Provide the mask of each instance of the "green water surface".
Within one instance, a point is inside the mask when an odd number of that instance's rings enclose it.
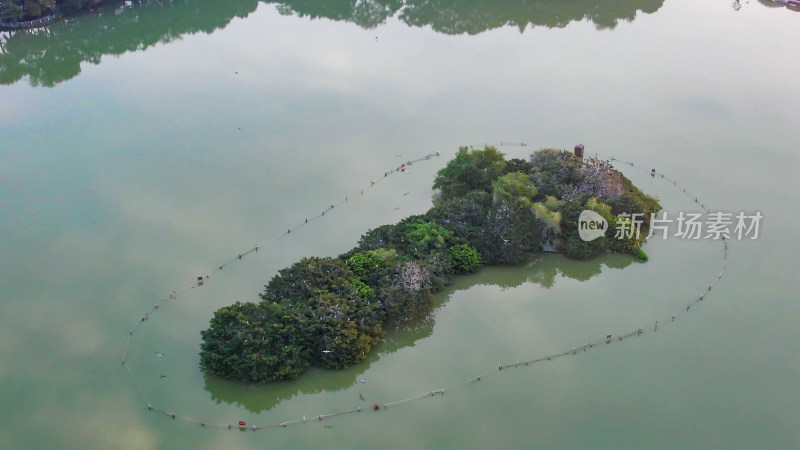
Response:
[[[184,0],[109,7],[60,22],[44,31],[1,35],[0,48],[0,448],[743,448],[800,448],[800,310],[796,269],[799,208],[797,121],[800,116],[800,13],[750,0],[735,11],[728,0],[324,1]],[[392,331],[366,362],[342,371],[312,370],[293,382],[246,386],[203,374],[198,368],[200,335],[215,309],[238,300],[254,300],[274,272],[306,255],[332,256],[351,248],[363,231],[430,208],[432,178],[460,144],[527,142],[527,147],[501,146],[510,157],[523,157],[538,147],[568,148],[583,142],[588,154],[635,160],[673,176],[714,209],[763,213],[759,239],[731,242],[727,275],[702,304],[656,333],[534,366],[495,373],[497,365],[563,351],[606,334],[646,327],[682,308],[715,278],[722,265],[722,244],[711,241],[654,240],[644,246],[651,260],[643,265],[616,254],[581,263],[547,253],[520,267],[493,267],[457,280],[437,297],[435,314],[407,329]],[[260,432],[208,429],[153,413],[120,362],[130,328],[156,301],[239,253],[343,199],[399,163],[438,150],[444,155],[380,183],[363,197],[233,265],[152,316],[131,340],[129,363],[149,400],[160,408],[206,422],[272,424],[363,406],[362,413]],[[671,213],[698,209],[674,187],[633,168],[620,169]],[[446,386],[457,386],[446,394],[374,413],[372,403],[399,400]],[[464,382],[490,371],[478,384]]]

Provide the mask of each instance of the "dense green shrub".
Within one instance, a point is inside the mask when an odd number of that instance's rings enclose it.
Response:
[[[504,172],[506,162],[502,154],[494,147],[488,146],[482,150],[470,150],[466,147],[461,147],[455,158],[448,163],[446,167],[439,171],[433,185],[434,189],[440,190],[440,200],[444,201],[463,196],[471,191],[477,190],[491,192],[493,181]]]
[[[385,313],[386,322],[392,325],[403,324],[423,316],[429,312],[433,304],[432,290],[433,284],[431,273],[424,264],[414,261],[410,261],[395,265],[391,276],[383,280],[378,292],[378,298]]]
[[[565,240],[566,249],[565,249],[567,257],[575,259],[584,260],[592,258],[604,253],[607,247],[607,238],[601,237],[590,242],[584,241],[576,234],[568,236]]]
[[[442,249],[449,243],[450,243],[454,233],[446,229],[437,223],[432,221],[426,221],[418,219],[407,225],[405,233],[411,248],[409,252],[419,256],[423,256]]]
[[[644,235],[646,236],[650,228],[650,215],[657,213],[662,209],[657,199],[643,193],[628,179],[620,174],[623,184],[623,193],[618,197],[608,201],[614,215],[638,213],[642,214],[641,218],[643,222],[642,229]]]
[[[473,191],[460,198],[453,199],[435,206],[428,211],[426,218],[440,224],[445,228],[453,232],[455,237],[465,241],[474,242],[481,241],[483,235],[487,233],[488,220],[492,206],[492,195],[482,191]],[[484,245],[472,243],[480,250]]]
[[[513,207],[524,208],[528,209],[532,206],[533,201],[537,194],[537,190],[529,175],[518,172],[511,172],[499,177],[492,183],[493,189],[494,203],[502,202],[506,203]]]
[[[566,151],[550,149],[543,149],[532,154],[530,163],[532,168],[529,172],[534,183],[537,187],[541,196],[551,195],[560,199],[568,197],[577,191],[577,187],[587,178],[581,170],[583,166],[583,160]]]
[[[358,252],[346,260],[347,264],[354,273],[362,280],[368,280],[371,275],[382,268],[386,267],[386,263],[376,251]]]
[[[606,234],[610,250],[616,252],[637,255],[642,244],[641,231],[637,236],[637,232],[631,232],[633,224],[629,217],[614,217],[614,221],[609,223],[609,229]]]
[[[309,351],[310,337],[302,331],[306,328],[304,318],[297,314],[297,310],[284,305],[244,303],[238,303],[217,310],[210,322],[210,327],[200,333],[203,339],[201,346],[201,367],[215,373],[240,380],[257,381],[265,381],[295,378],[308,368],[310,364]]]
[[[392,249],[396,248],[402,244],[402,233],[398,232],[398,225],[390,224],[392,225],[384,225],[370,230],[361,237],[356,248],[359,251],[367,251],[376,250],[381,248]]]
[[[450,248],[451,256],[453,261],[453,265],[457,273],[464,274],[476,272],[481,267],[482,261],[479,252],[473,247],[467,244],[459,244]]]
[[[310,334],[310,361],[315,365],[326,368],[343,368],[363,360],[374,345],[378,343],[383,334],[377,312],[379,305],[377,301],[364,300],[360,302],[348,301],[330,292],[323,292],[309,300],[303,309],[308,326],[304,332]]]
[[[528,174],[532,171],[533,165],[529,162],[523,159],[515,158],[507,161],[507,163],[504,169],[504,173],[518,172]]]
[[[309,257],[301,260],[288,268],[280,270],[265,287],[265,291],[260,296],[263,301],[278,303],[286,301],[300,301],[311,298],[322,292],[332,292],[348,298],[357,297],[357,293],[351,282],[358,278],[343,261],[331,258]]]

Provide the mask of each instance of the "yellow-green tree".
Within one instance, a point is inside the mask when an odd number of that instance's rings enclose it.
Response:
[[[537,191],[536,187],[531,180],[529,175],[518,172],[512,172],[499,177],[493,184],[494,203],[505,202],[511,206],[529,210],[533,204],[533,199],[537,196]]]

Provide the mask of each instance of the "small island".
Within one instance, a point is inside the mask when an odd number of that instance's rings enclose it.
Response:
[[[354,248],[336,258],[308,257],[278,272],[265,287],[258,303],[238,303],[216,310],[208,329],[202,331],[200,368],[220,376],[254,383],[296,378],[310,367],[343,368],[361,362],[384,335],[384,330],[422,318],[432,310],[433,294],[443,288],[453,276],[473,273],[484,265],[521,264],[542,250],[564,252],[569,258],[588,259],[608,251],[630,254],[642,261],[646,260],[640,237],[615,238],[616,228],[628,219],[620,214],[642,213],[642,235],[647,236],[650,214],[661,210],[657,200],[643,193],[607,161],[581,157],[583,152],[545,149],[534,152],[528,160],[509,158],[492,146],[479,149],[462,148],[435,179],[433,205],[426,214],[407,217],[396,224],[384,225],[365,233]],[[610,224],[604,236],[587,242],[578,237],[578,216],[586,209],[601,215]]]

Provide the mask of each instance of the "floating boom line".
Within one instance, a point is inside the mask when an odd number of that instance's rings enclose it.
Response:
[[[325,216],[329,212],[337,207],[347,203],[352,199],[361,197],[378,183],[393,174],[405,172],[408,166],[440,156],[438,151],[417,159],[408,161],[370,181],[369,186],[345,197],[337,203],[333,203],[318,214],[304,219],[280,234],[275,236],[263,245],[257,245],[237,255],[221,264],[195,282],[173,291],[141,316],[129,331],[122,357],[122,363],[146,403],[146,409],[160,413],[168,418],[198,425],[204,428],[237,429],[248,429],[254,431],[265,429],[280,428],[316,421],[323,421],[330,418],[362,412],[361,406],[351,409],[292,420],[269,425],[246,425],[242,420],[238,425],[226,423],[211,423],[204,420],[181,415],[154,406],[151,402],[127,361],[129,347],[135,333],[161,306],[201,285],[215,273],[268,245],[272,242],[288,235],[306,225]],[[680,316],[689,312],[694,305],[705,300],[713,288],[723,277],[727,269],[729,241],[723,236],[721,240],[724,248],[721,270],[704,290],[689,300],[686,305],[662,322],[656,320],[653,324],[626,331],[620,334],[607,334],[596,339],[560,352],[548,354],[525,360],[499,364],[496,368],[470,378],[463,382],[446,387],[432,390],[404,399],[373,404],[375,410],[385,410],[413,401],[445,395],[447,391],[476,384],[488,376],[495,376],[510,368],[526,367],[547,363],[559,358],[571,355],[575,356],[603,345],[622,343],[627,339],[657,332],[659,328],[675,322]],[[699,198],[683,187],[676,180],[652,169],[651,175],[664,180],[678,189],[708,213],[712,212]],[[501,141],[499,145],[487,143],[467,146],[472,148],[492,145],[496,147],[516,146],[527,147],[526,142],[510,143]],[[609,162],[617,161],[637,169],[646,170],[635,163],[612,158]]]

